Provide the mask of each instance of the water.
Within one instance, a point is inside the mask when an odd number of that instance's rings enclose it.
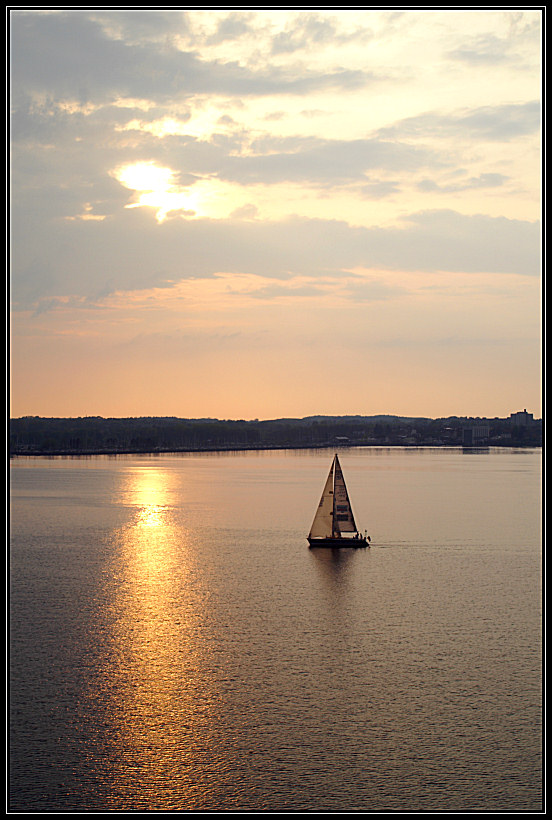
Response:
[[[373,536],[370,550],[308,550],[306,537],[334,452],[310,451],[38,459],[12,461],[10,629],[11,671],[10,808],[16,811],[516,811],[541,809],[540,451],[356,448],[339,451],[359,525]]]

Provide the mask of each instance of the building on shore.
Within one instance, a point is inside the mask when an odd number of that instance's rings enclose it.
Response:
[[[510,421],[512,425],[518,426],[525,427],[529,425],[533,422],[533,413],[528,413],[526,409],[522,411],[510,414]]]
[[[488,423],[482,422],[476,422],[474,423],[463,427],[462,432],[462,444],[466,447],[483,447],[488,445],[490,433],[490,428]]]

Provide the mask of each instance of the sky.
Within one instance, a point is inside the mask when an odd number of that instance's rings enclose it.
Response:
[[[10,126],[9,263],[11,416],[80,417],[178,416],[183,418],[262,419],[316,415],[505,416],[523,409],[541,416],[541,152],[542,12],[538,10],[404,10],[312,9],[269,10],[29,9],[12,7],[8,12]]]

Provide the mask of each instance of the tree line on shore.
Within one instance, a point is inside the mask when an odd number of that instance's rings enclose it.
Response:
[[[515,426],[509,418],[477,419],[456,416],[441,419],[411,418],[392,416],[319,416],[300,419],[250,420],[188,419],[167,417],[106,418],[100,417],[52,418],[29,416],[10,420],[10,454],[69,454],[92,453],[165,452],[226,449],[379,445],[423,446],[462,445],[463,430],[469,425],[486,424],[489,428],[488,444],[500,446],[542,446],[542,424],[539,419],[523,426]]]

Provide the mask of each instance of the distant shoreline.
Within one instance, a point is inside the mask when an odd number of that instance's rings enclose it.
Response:
[[[75,456],[279,450],[292,449],[301,450],[357,446],[423,447],[474,447],[530,447],[542,445],[542,421],[535,420],[524,411],[520,415],[520,424],[511,419],[471,419],[456,417],[435,420],[394,417],[308,417],[304,419],[278,419],[266,421],[160,418],[105,419],[100,417],[66,419],[27,417],[10,420],[9,455],[46,456]]]

